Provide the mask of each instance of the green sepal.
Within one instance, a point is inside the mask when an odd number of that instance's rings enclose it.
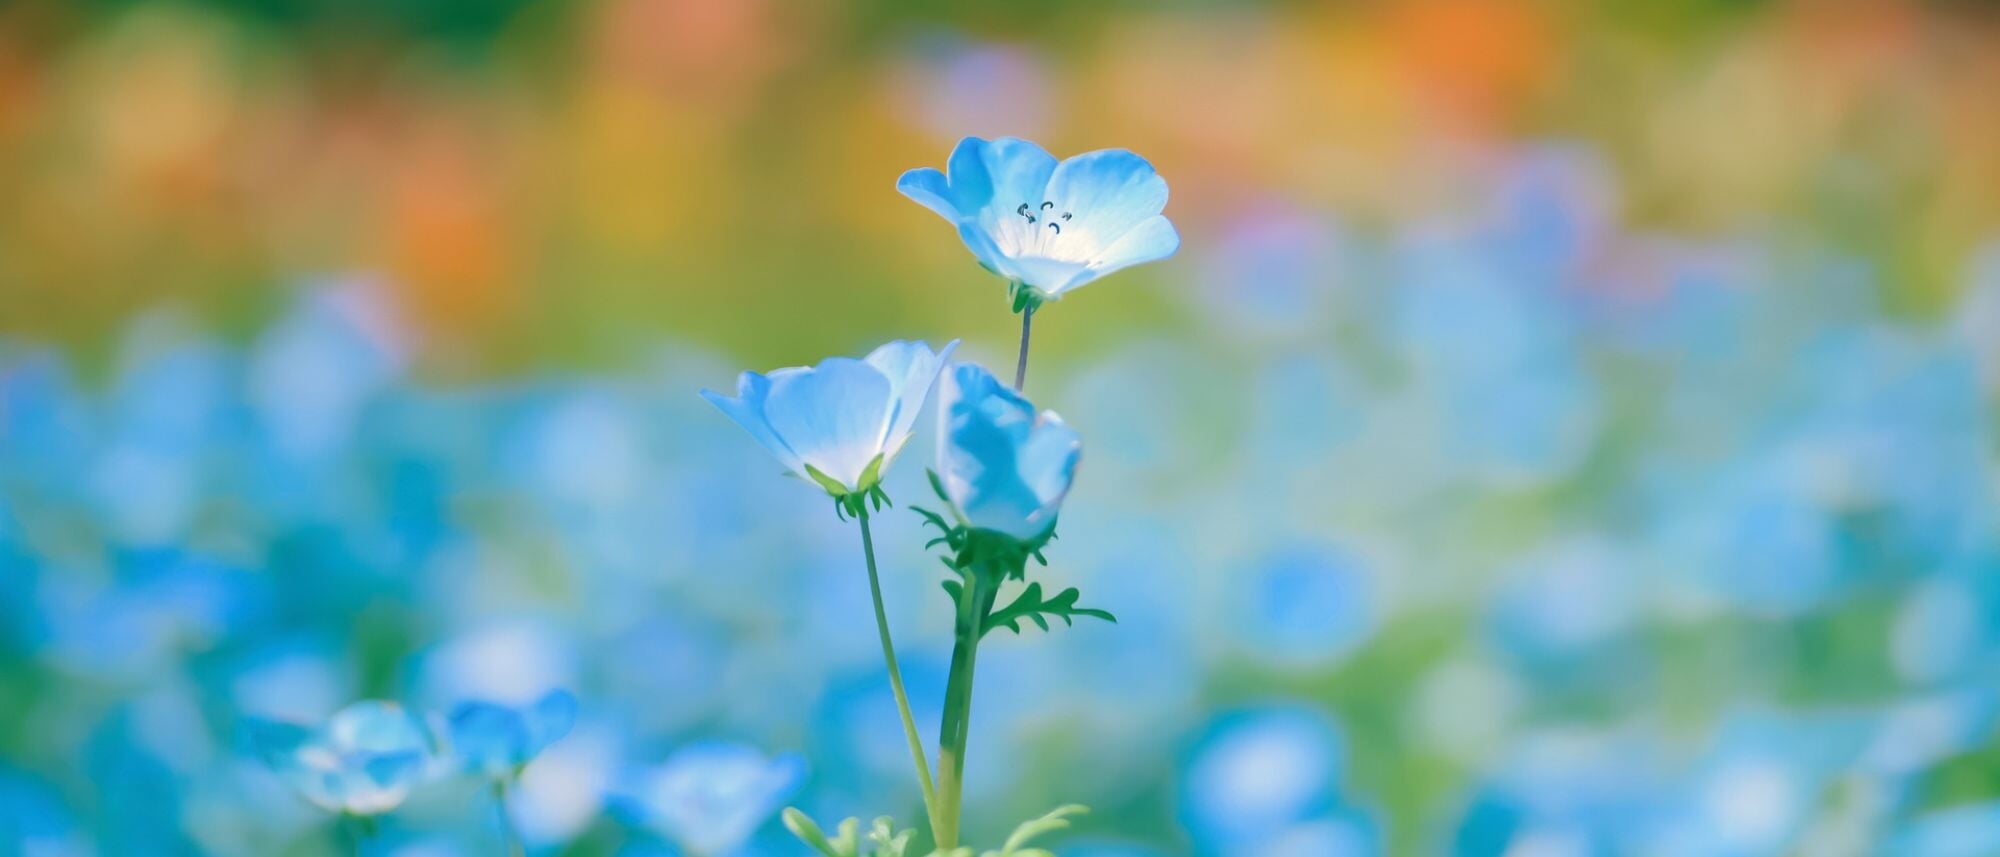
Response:
[[[878,454],[864,469],[857,482],[857,492],[867,492],[879,486],[880,480],[880,471],[885,459],[885,454]]]
[[[1045,300],[1033,287],[1019,281],[1010,281],[1008,291],[1012,312],[1019,314],[1025,312],[1031,312],[1038,309]]]
[[[884,455],[879,455],[868,464],[861,474],[858,487],[853,490],[809,464],[802,465],[806,476],[827,492],[834,502],[836,515],[843,521],[850,517],[859,518],[864,516],[871,505],[876,512],[886,506],[893,507],[893,503],[880,484],[880,470],[885,459]]]
[[[850,489],[844,484],[827,475],[810,464],[803,464],[807,476],[817,484],[831,496],[837,498],[844,497],[850,493]]]
[[[1066,625],[1073,625],[1073,617],[1086,616],[1116,623],[1116,617],[1108,611],[1092,608],[1083,608],[1075,606],[1081,595],[1075,587],[1066,588],[1051,599],[1043,600],[1040,582],[1028,583],[1021,594],[1005,607],[991,613],[985,621],[982,636],[1000,627],[1005,627],[1017,634],[1021,633],[1020,620],[1025,618],[1045,631],[1051,628],[1045,616],[1054,616],[1062,619]]]

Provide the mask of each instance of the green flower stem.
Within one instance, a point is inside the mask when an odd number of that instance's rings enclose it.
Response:
[[[508,801],[508,779],[495,779],[492,788],[503,846],[503,853],[511,857],[525,857],[524,847],[519,838],[509,812]]]
[[[984,631],[983,625],[997,594],[997,582],[987,583],[984,575],[976,572],[968,576],[969,590],[961,600],[955,631],[955,640],[940,731],[938,766],[941,805],[937,814],[936,844],[942,851],[957,847],[961,813],[965,752],[968,743],[974,673],[978,645]]]
[[[343,813],[339,827],[348,841],[354,857],[362,857],[368,852],[367,843],[376,831],[376,821],[370,816]]]
[[[865,506],[856,516],[860,527],[878,633],[892,689],[919,778],[926,812],[930,822],[934,838],[940,834],[937,797],[930,769],[908,701],[886,616],[868,515]]]
[[[1021,311],[1022,322],[1016,372],[1014,384],[1015,389],[1018,393],[1023,390],[1028,363],[1032,318],[1037,308],[1036,304],[1030,303]]]

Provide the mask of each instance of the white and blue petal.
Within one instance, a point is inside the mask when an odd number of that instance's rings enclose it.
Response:
[[[695,855],[721,855],[734,853],[769,819],[802,782],[807,768],[802,757],[788,753],[769,758],[753,747],[722,741],[701,741],[682,747],[657,767],[630,772],[620,790],[620,806],[638,822],[661,833]]]
[[[880,444],[891,392],[890,382],[877,368],[859,359],[831,358],[808,371],[774,373],[765,413],[772,430],[792,448],[802,462],[853,491],[861,489],[861,476],[881,450]]]
[[[891,387],[889,400],[890,408],[879,443],[885,457],[884,470],[895,456],[912,430],[923,405],[950,355],[959,344],[959,340],[951,340],[942,350],[934,352],[923,342],[898,340],[881,345],[863,359],[887,377]]]
[[[1140,222],[1094,256],[1083,274],[1072,278],[1053,292],[1059,294],[1127,267],[1162,260],[1176,254],[1180,244],[1180,238],[1172,222],[1162,215],[1155,215]]]
[[[960,140],[948,159],[945,171],[922,167],[905,172],[898,180],[898,190],[951,222],[981,222],[988,226],[1001,221],[1021,205],[1039,205],[1044,191],[1059,162],[1035,143],[1008,136],[989,141],[975,136]]]
[[[748,432],[789,470],[803,474],[803,465],[799,457],[782,438],[775,433],[765,416],[765,407],[771,386],[770,378],[754,372],[743,372],[739,379],[737,397],[731,398],[706,389],[700,391],[702,395]]]
[[[314,731],[283,724],[258,724],[253,727],[252,741],[267,764],[307,800],[329,811],[357,815],[374,815],[396,809],[414,787],[428,776],[434,756],[429,736],[418,720],[393,702],[368,701],[347,706]]]
[[[908,170],[899,179],[897,185],[898,191],[949,221],[958,222],[962,216],[945,174],[934,168],[925,167]]]
[[[990,141],[968,136],[956,146],[947,163],[947,178],[961,216],[996,223],[1012,219],[1020,205],[1037,206],[1045,197],[1045,190],[1058,167],[1057,160],[1037,144],[1017,138],[1003,137]]]
[[[1063,236],[1089,248],[1080,254],[1094,258],[1140,223],[1161,213],[1168,199],[1168,186],[1148,161],[1129,150],[1113,149],[1084,153],[1061,162],[1048,182],[1046,197],[1054,206],[1053,210],[1071,214],[1062,231]]]
[[[1081,450],[1080,438],[1052,412],[1036,413],[1034,406],[978,365],[957,363],[946,374],[941,395],[938,471],[946,495],[964,524],[1028,541],[1048,533],[1072,483]]]
[[[527,706],[517,707],[482,701],[463,702],[453,710],[447,721],[452,750],[463,769],[494,778],[511,777],[550,744],[566,735],[574,725],[577,709],[575,697],[566,691],[556,690]]]

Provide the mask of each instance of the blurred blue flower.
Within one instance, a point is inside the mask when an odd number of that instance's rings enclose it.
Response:
[[[1783,714],[1753,711],[1729,716],[1718,730],[1713,746],[1680,790],[1680,805],[1667,820],[1658,842],[1664,853],[1726,857],[1773,857],[1794,852],[1819,809],[1828,780],[1851,766],[1870,737],[1870,724],[1861,716]]]
[[[1888,847],[1880,853],[1893,854],[1903,857],[1985,857],[2000,852],[2000,801],[1988,801],[1945,809],[1920,816],[1889,840]]]
[[[735,399],[704,389],[700,393],[750,433],[795,475],[814,481],[812,471],[834,482],[847,494],[863,493],[875,485],[864,480],[872,463],[881,459],[874,476],[886,471],[903,446],[939,372],[958,343],[956,339],[935,353],[923,342],[894,341],[881,346],[862,359],[828,358],[816,366],[781,369],[767,375],[747,371],[740,376]]]
[[[1309,821],[1287,828],[1270,839],[1240,852],[1246,857],[1362,857],[1371,857],[1385,852],[1379,827],[1373,819],[1359,812],[1345,811]]]
[[[1919,773],[1951,757],[1975,751],[1989,740],[2000,717],[2000,693],[1985,687],[1972,687],[1915,696],[1896,702],[1881,717],[1857,766],[1865,771],[1893,776]]]
[[[58,794],[46,784],[28,775],[6,768],[0,768],[0,844],[9,849],[0,853],[60,857],[95,853]]]
[[[1168,186],[1145,159],[1127,150],[1113,149],[1084,153],[1060,162],[1033,142],[1009,137],[991,140],[968,136],[955,147],[943,172],[933,168],[912,169],[900,177],[897,190],[951,222],[980,263],[996,274],[1029,287],[1040,299],[1052,299],[1125,267],[1167,258],[1178,249],[1180,239],[1172,223],[1161,214],[1168,198]]]
[[[660,765],[628,774],[619,791],[619,806],[641,824],[669,838],[696,857],[722,857],[739,849],[779,808],[800,785],[807,769],[803,757],[789,752],[770,758],[754,747],[725,741],[702,741],[683,746]]]
[[[1252,653],[1265,660],[1292,666],[1323,662],[1340,656],[1372,635],[1378,620],[1373,581],[1358,559],[1339,549],[1294,547],[1277,550],[1252,567],[1239,586],[1231,588],[1232,625]]]
[[[963,363],[953,365],[944,378],[939,406],[940,428],[937,468],[947,498],[967,525],[1029,541],[1048,533],[1072,484],[1081,451],[1081,440],[1052,410],[1037,414],[1032,404],[978,365]]]
[[[1268,842],[1293,827],[1336,807],[1346,758],[1345,744],[1333,723],[1321,712],[1300,706],[1284,705],[1229,712],[1216,719],[1194,748],[1182,776],[1180,791],[1182,820],[1204,853],[1232,853]]]
[[[1039,129],[1047,125],[1055,92],[1043,57],[1021,45],[972,39],[953,31],[927,31],[912,39],[898,75],[906,84],[898,87],[900,113],[939,136]]]
[[[510,706],[484,701],[472,701],[460,704],[449,714],[448,727],[452,751],[465,770],[493,779],[511,778],[547,746],[567,735],[576,721],[577,699],[569,691],[556,690],[525,706]]]
[[[292,724],[253,720],[250,738],[256,751],[277,773],[311,803],[332,812],[362,816],[376,815],[396,809],[429,774],[435,757],[428,732],[418,720],[397,703],[371,700],[352,704],[336,713],[318,729],[310,730]]]
[[[1263,202],[1231,217],[1218,234],[1200,244],[1200,257],[1190,294],[1204,318],[1235,329],[1244,340],[1265,342],[1275,338],[1320,336],[1329,330],[1329,312],[1344,292],[1343,234],[1337,224],[1323,212],[1276,201]]]

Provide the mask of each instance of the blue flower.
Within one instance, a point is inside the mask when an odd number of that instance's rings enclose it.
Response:
[[[1295,705],[1275,705],[1225,713],[1212,723],[1188,759],[1181,784],[1181,810],[1188,830],[1207,852],[1231,853],[1270,841],[1278,835],[1337,807],[1347,755],[1345,744],[1336,726],[1318,711]]]
[[[1168,198],[1167,184],[1144,158],[1123,149],[1094,150],[1060,162],[1033,142],[1005,137],[991,141],[968,136],[954,149],[944,172],[931,168],[912,169],[900,177],[897,190],[955,224],[963,241],[985,267],[1008,280],[1025,285],[1040,299],[1052,299],[1125,267],[1167,258],[1177,251],[1180,239],[1172,223],[1161,213]]]
[[[816,366],[781,369],[766,375],[746,371],[740,377],[735,399],[704,389],[701,394],[749,432],[794,474],[814,481],[836,496],[864,493],[874,487],[902,447],[935,380],[957,343],[956,339],[935,353],[923,342],[894,341],[881,346],[862,359],[828,358]]]
[[[944,493],[965,525],[997,532],[1030,541],[1048,534],[1073,481],[1082,448],[1079,436],[1052,411],[1036,412],[1033,404],[975,364],[955,364],[944,376],[939,410],[940,424],[937,470]]]
[[[252,743],[266,762],[308,801],[329,811],[366,817],[394,810],[428,774],[434,757],[429,736],[421,723],[396,702],[364,701],[350,705],[335,714],[316,731],[289,724],[268,722],[253,722]]]
[[[723,741],[702,741],[682,747],[659,766],[631,774],[621,790],[620,805],[639,822],[667,836],[696,857],[718,857],[738,850],[796,789],[806,773],[803,757],[789,753],[769,758],[754,747]]]
[[[481,701],[466,702],[455,707],[448,719],[448,727],[453,751],[464,769],[494,779],[510,778],[549,745],[568,734],[576,719],[578,701],[568,691],[556,690],[545,695],[531,705],[516,707]]]

